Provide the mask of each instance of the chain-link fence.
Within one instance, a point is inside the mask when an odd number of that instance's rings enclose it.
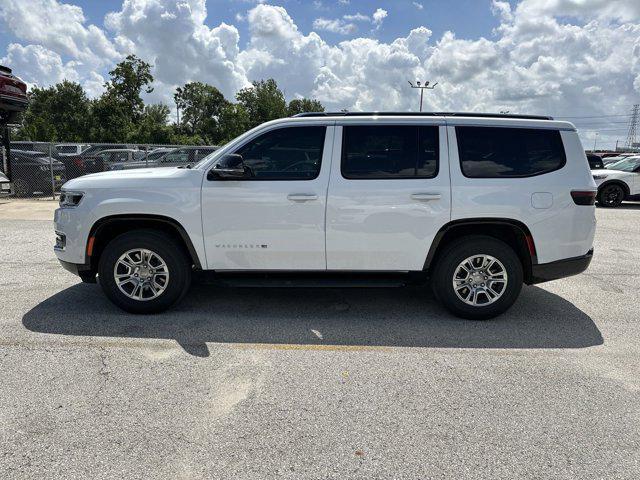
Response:
[[[177,166],[195,163],[216,150],[217,146],[203,146],[97,143],[65,143],[18,141],[11,141],[9,159],[4,158],[3,170],[11,179],[15,196],[19,197],[42,196],[55,196],[63,184],[68,180],[92,173],[114,170]]]

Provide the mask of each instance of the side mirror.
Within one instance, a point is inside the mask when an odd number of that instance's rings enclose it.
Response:
[[[209,180],[211,177],[226,178],[241,178],[245,176],[245,168],[242,155],[237,154],[225,154],[220,160],[209,172]]]

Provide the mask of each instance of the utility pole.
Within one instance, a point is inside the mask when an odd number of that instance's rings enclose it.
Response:
[[[632,109],[631,119],[630,119],[628,135],[626,140],[625,147],[630,150],[634,149],[634,145],[638,143],[637,137],[638,129],[638,125],[640,122],[640,104],[635,104]]]
[[[410,87],[416,89],[420,89],[420,107],[419,111],[422,112],[423,100],[423,94],[425,89],[430,90],[434,89],[438,82],[437,82],[431,86],[429,81],[425,82],[423,86],[420,81],[417,81],[415,86],[411,81],[409,81]]]

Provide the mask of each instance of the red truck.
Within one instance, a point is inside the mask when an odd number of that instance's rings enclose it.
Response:
[[[10,68],[0,65],[0,124],[10,124],[16,121],[19,113],[27,108],[28,102],[27,93],[27,87],[25,83],[17,77],[13,75]]]

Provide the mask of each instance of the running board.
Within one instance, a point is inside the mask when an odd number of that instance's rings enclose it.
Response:
[[[197,279],[204,283],[228,287],[244,287],[255,288],[259,287],[288,288],[381,288],[400,287],[424,283],[425,279],[421,272],[411,273],[345,273],[305,272],[301,273],[281,272],[258,273],[254,272],[200,272]]]

